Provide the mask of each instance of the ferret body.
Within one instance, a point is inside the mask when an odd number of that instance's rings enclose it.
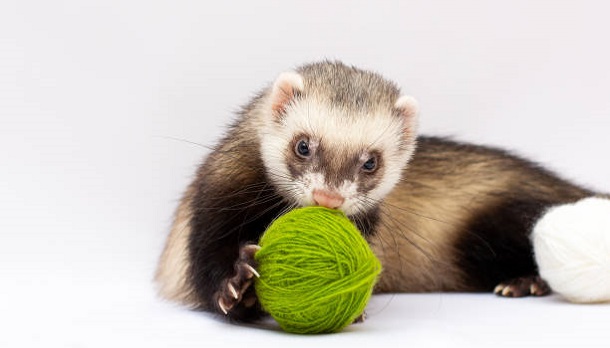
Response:
[[[263,314],[255,296],[251,277],[258,275],[253,257],[258,239],[273,219],[297,206],[321,205],[342,210],[355,222],[384,266],[376,288],[376,292],[492,291],[505,296],[546,295],[550,290],[538,276],[529,237],[533,224],[550,206],[578,201],[595,193],[568,182],[530,162],[497,149],[460,143],[441,138],[417,136],[417,103],[410,96],[401,96],[398,88],[381,76],[336,62],[321,62],[302,66],[294,71],[281,74],[272,86],[265,89],[244,108],[217,147],[207,156],[181,201],[156,274],[161,296],[191,307],[217,312],[233,320],[253,320]]]

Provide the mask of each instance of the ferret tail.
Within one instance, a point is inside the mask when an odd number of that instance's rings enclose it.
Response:
[[[190,188],[183,198],[176,212],[171,230],[161,255],[160,260],[155,275],[155,281],[158,293],[162,298],[185,306],[194,308],[202,305],[197,299],[192,285],[189,279],[190,264],[188,252],[188,244],[191,233],[191,225],[192,213]]]

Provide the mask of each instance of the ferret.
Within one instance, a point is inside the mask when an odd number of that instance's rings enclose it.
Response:
[[[360,69],[335,61],[323,61],[304,65],[280,75],[243,107],[225,135],[204,160],[180,201],[155,277],[160,296],[192,308],[210,311],[234,321],[253,321],[265,315],[254,292],[253,277],[258,276],[254,259],[259,238],[273,219],[297,207],[318,205],[343,211],[359,229],[382,264],[383,269],[374,292],[493,292],[504,297],[545,296],[552,290],[538,274],[529,237],[534,224],[549,207],[577,201],[596,193],[567,181],[531,162],[500,149],[458,142],[444,138],[418,135],[418,103],[412,96],[402,95],[397,86],[377,73]]]

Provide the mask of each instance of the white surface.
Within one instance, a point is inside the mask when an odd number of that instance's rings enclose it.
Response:
[[[406,347],[441,346],[607,346],[610,336],[610,305],[572,306],[552,298],[507,300],[488,295],[399,295],[374,298],[368,322],[338,335],[303,337],[225,324],[205,314],[186,311],[156,300],[150,280],[178,198],[206,148],[165,138],[169,136],[210,145],[219,137],[233,110],[283,70],[312,59],[333,58],[378,71],[398,82],[421,102],[423,131],[513,148],[588,186],[610,192],[608,150],[610,146],[610,59],[608,3],[588,1],[302,1],[183,2],[175,1],[1,1],[0,8],[0,347],[210,346],[240,342],[258,345],[305,346],[350,343],[356,346],[376,346],[403,341]]]

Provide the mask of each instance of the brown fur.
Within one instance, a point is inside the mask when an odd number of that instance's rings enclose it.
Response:
[[[458,261],[463,257],[463,250],[458,249],[458,239],[472,232],[468,230],[473,220],[490,208],[496,206],[512,195],[526,197],[531,196],[553,204],[573,202],[594,193],[566,182],[537,167],[530,163],[509,155],[502,151],[428,138],[424,138],[404,174],[404,178],[387,197],[382,205],[382,216],[376,233],[370,241],[385,268],[376,290],[381,292],[467,291],[480,290],[469,283],[470,275],[465,274]]]
[[[373,112],[381,110],[391,110],[399,96],[399,89],[392,83],[378,74],[353,67],[337,62],[322,62],[305,65],[296,70],[304,77],[305,87],[304,96],[317,98],[321,102],[341,109],[368,112]]]

